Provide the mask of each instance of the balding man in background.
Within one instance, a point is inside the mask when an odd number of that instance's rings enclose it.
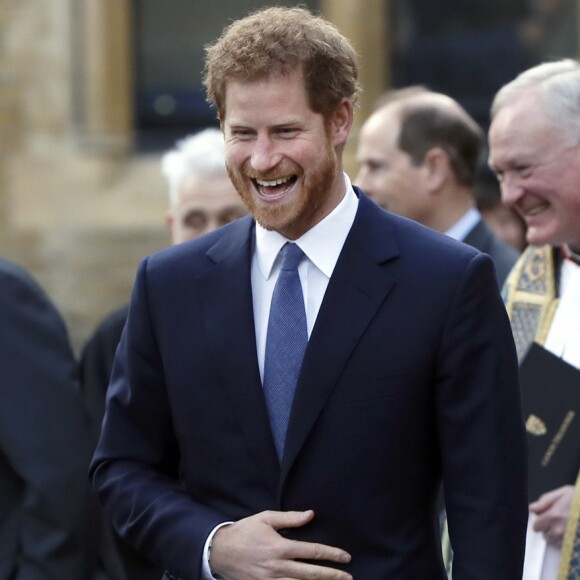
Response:
[[[389,93],[380,101],[376,110],[363,125],[359,138],[357,157],[360,164],[360,170],[355,182],[382,207],[392,212],[414,220],[466,243],[491,256],[495,265],[498,281],[501,285],[519,255],[514,249],[496,237],[486,225],[477,209],[473,192],[479,159],[482,151],[483,135],[481,128],[456,101],[445,95],[433,92],[421,87],[412,87]]]

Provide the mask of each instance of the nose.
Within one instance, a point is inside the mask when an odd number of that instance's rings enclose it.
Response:
[[[215,215],[211,215],[213,216],[208,217],[207,223],[205,228],[205,232],[210,232],[215,230],[219,228],[223,224],[220,220],[219,216]]]
[[[259,135],[255,141],[251,157],[251,163],[252,167],[255,171],[263,174],[266,173],[278,164],[281,158],[280,154],[276,152],[275,145],[270,137],[266,135]]]

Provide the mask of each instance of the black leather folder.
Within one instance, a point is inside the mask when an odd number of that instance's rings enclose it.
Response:
[[[534,342],[523,360],[520,369],[520,379],[525,420],[528,439],[528,495],[530,501],[535,501],[544,493],[565,485],[575,483],[580,465],[580,371]]]

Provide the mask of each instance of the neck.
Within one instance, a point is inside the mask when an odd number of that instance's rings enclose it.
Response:
[[[448,203],[443,202],[439,205],[441,210],[435,218],[433,224],[426,224],[440,232],[445,232],[448,230],[455,224],[474,206],[473,198],[465,195],[453,197]]]

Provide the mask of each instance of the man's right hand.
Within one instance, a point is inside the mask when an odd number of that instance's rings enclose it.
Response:
[[[314,512],[310,510],[303,512],[285,512],[265,511],[221,528],[216,533],[212,542],[210,561],[212,573],[226,580],[261,580],[278,578],[289,579],[353,580],[350,574],[329,567],[298,561],[301,560],[318,560],[345,564],[351,561],[351,555],[341,549],[325,545],[286,539],[280,534],[279,530],[300,527],[310,522],[314,516]]]

